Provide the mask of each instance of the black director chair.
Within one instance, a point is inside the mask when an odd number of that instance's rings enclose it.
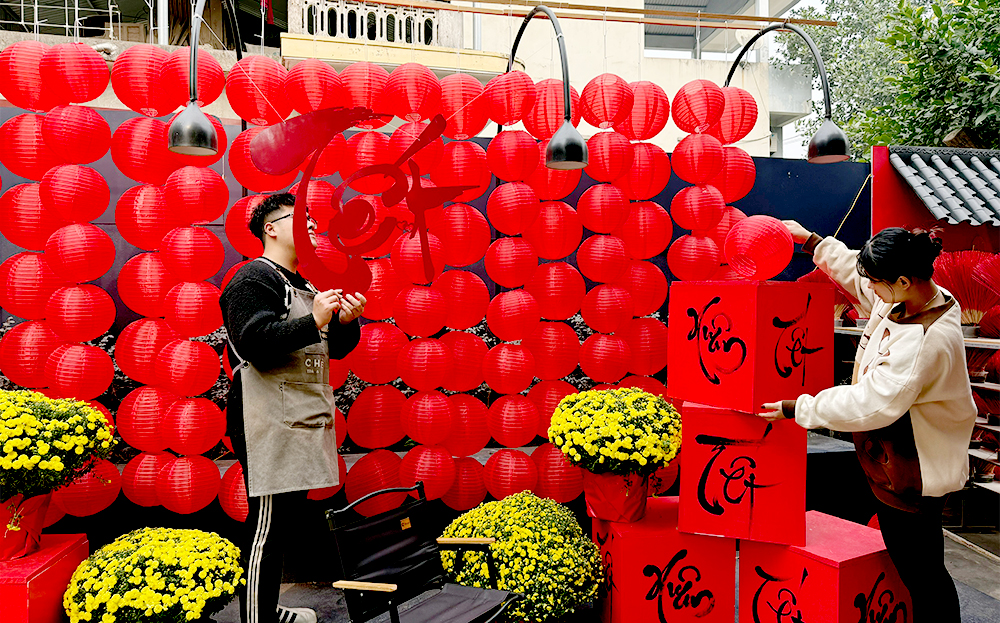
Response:
[[[422,481],[412,487],[386,489],[366,495],[343,509],[327,511],[327,517],[337,550],[340,575],[344,580],[333,583],[333,587],[343,589],[351,621],[361,623],[388,611],[391,623],[488,623],[496,620],[514,602],[522,598],[518,594],[497,590],[498,570],[489,547],[495,538],[435,538],[432,531],[435,524],[429,516],[433,509],[426,500]],[[485,551],[491,589],[462,586],[447,582],[440,558],[440,549]],[[353,516],[346,513],[362,502],[387,493],[418,492],[418,500],[408,495],[406,501],[396,509],[344,525]],[[401,611],[399,606],[431,590],[438,590],[433,596]],[[458,555],[456,565],[464,564],[464,556]]]

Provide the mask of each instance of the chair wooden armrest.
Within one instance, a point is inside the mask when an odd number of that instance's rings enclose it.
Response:
[[[343,580],[334,582],[333,581],[332,586],[343,590],[366,590],[380,592],[393,592],[397,590],[397,584],[378,583],[358,581],[351,581]]]
[[[440,545],[452,545],[456,546],[469,545],[488,545],[496,542],[496,538],[474,537],[439,537],[436,542]]]

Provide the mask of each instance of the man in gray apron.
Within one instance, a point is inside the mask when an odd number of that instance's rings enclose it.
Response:
[[[316,623],[316,613],[310,609],[285,607],[277,605],[286,538],[299,526],[308,490],[339,485],[333,394],[329,381],[329,358],[343,359],[360,342],[359,320],[366,302],[362,293],[346,294],[338,290],[319,292],[296,271],[298,262],[292,234],[293,194],[275,194],[253,209],[248,228],[264,242],[263,256],[241,267],[223,292],[220,303],[229,339],[229,357],[235,373],[228,397],[227,428],[236,455],[244,468],[249,508],[241,549],[247,585],[240,595],[242,623]],[[315,247],[315,222],[310,220],[310,237]]]

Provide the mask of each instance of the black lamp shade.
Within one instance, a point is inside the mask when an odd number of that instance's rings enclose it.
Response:
[[[173,152],[186,155],[204,156],[218,154],[218,138],[214,127],[210,120],[200,109],[193,100],[171,123],[168,130],[168,148]]]
[[[588,152],[586,143],[576,128],[567,119],[557,132],[551,138],[546,149],[546,166],[551,169],[566,170],[582,169],[588,165]]]
[[[849,159],[850,154],[848,137],[829,117],[812,138],[808,146],[808,159],[809,163],[823,164],[841,162]]]

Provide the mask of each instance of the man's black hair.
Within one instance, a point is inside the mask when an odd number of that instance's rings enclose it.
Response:
[[[271,218],[275,213],[286,207],[294,207],[295,201],[295,196],[290,193],[277,193],[268,196],[254,208],[248,221],[249,230],[263,243],[265,239],[264,226]]]

